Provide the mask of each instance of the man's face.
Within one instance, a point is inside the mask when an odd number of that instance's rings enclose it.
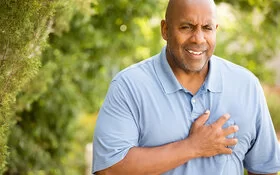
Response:
[[[216,42],[216,30],[218,26],[216,23],[216,16],[215,7],[207,1],[196,0],[193,2],[188,2],[185,0],[178,0],[173,5],[167,14],[167,17],[166,21],[162,21],[162,34],[163,38],[167,41],[167,58],[172,67],[176,69],[180,69],[186,72],[199,72],[205,68],[207,68],[207,64],[214,51]]]

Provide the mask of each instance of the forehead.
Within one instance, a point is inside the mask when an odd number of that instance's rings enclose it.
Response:
[[[216,21],[216,13],[215,4],[211,3],[211,0],[173,0],[174,2],[170,6],[169,13],[167,13],[167,20],[171,20],[168,22],[188,22],[196,24],[215,23]]]

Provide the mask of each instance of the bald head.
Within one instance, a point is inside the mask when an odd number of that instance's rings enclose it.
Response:
[[[214,0],[169,0],[169,2],[166,11],[165,18],[167,23],[172,20],[172,19],[174,16],[174,12],[177,11],[178,8],[182,8],[184,6],[191,6],[195,4],[201,4],[209,6],[213,11],[214,13],[214,17],[216,17],[216,6]]]

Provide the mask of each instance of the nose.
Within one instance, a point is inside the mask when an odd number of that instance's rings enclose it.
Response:
[[[191,42],[195,43],[196,44],[201,44],[205,42],[205,37],[203,31],[200,29],[196,29],[195,32],[194,30],[191,38]]]

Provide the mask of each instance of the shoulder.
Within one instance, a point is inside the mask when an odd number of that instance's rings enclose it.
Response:
[[[132,65],[124,69],[118,73],[117,74],[113,79],[112,82],[116,81],[121,82],[130,83],[135,82],[135,83],[147,80],[148,79],[153,79],[155,78],[154,61],[155,60],[159,58],[159,54],[154,56],[147,59]]]
[[[250,81],[255,82],[255,83],[259,81],[257,77],[249,70],[246,68],[236,64],[230,61],[217,56],[213,56],[211,59],[215,65],[215,67],[221,71],[222,76],[228,79],[229,80],[233,80],[237,79],[240,81],[244,80],[245,81]]]
[[[152,57],[137,63],[132,65],[119,72],[112,80],[107,93],[107,98],[105,99],[112,99],[117,103],[123,102],[122,106],[130,106],[128,107],[135,110],[130,110],[132,111],[136,111],[135,107],[140,105],[141,100],[146,93],[155,89],[155,82],[157,85],[157,81],[154,80],[157,79],[157,78],[155,74],[154,65],[153,61],[159,57],[155,56]]]

